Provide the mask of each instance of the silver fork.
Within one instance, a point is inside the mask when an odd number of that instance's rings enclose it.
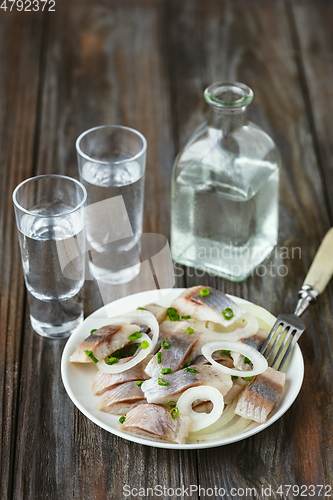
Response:
[[[279,315],[260,351],[268,361],[271,356],[274,356],[269,365],[277,370],[281,371],[291,352],[305,329],[305,326],[299,318],[305,311],[311,303],[316,302],[318,296],[323,292],[332,276],[333,272],[333,227],[326,234],[317,252],[301,289],[299,292],[300,297],[294,314],[283,314]],[[282,338],[281,344],[279,344]]]

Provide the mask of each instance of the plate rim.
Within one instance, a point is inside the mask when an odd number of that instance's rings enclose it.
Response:
[[[182,444],[159,441],[134,435],[108,425],[97,418],[79,401],[71,387],[67,371],[70,365],[69,356],[74,350],[72,346],[88,319],[99,316],[102,317],[104,311],[104,316],[111,319],[113,317],[106,314],[109,309],[114,309],[121,301],[135,300],[146,295],[156,294],[157,290],[149,290],[131,294],[104,305],[89,315],[76,329],[68,339],[63,351],[61,361],[61,378],[67,394],[75,406],[91,421],[108,432],[129,441],[148,446],[166,449],[170,449],[187,450],[212,448],[226,445],[237,442],[252,436],[262,431],[273,424],[287,412],[295,401],[299,393],[303,383],[304,375],[304,361],[302,353],[297,342],[292,357],[296,356],[301,369],[297,386],[295,387],[293,395],[284,405],[282,413],[278,411],[266,422],[234,436],[230,436],[223,439],[213,441],[201,441],[194,443],[186,443]],[[188,288],[167,288],[158,290],[161,294],[161,299],[170,293],[181,292]],[[245,299],[228,294],[225,294],[237,303],[246,303],[260,307],[256,304]],[[139,302],[149,303],[145,299]],[[266,308],[262,308],[270,314],[272,314]]]

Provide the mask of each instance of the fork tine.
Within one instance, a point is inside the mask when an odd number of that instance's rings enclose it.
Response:
[[[280,320],[279,325],[276,330],[275,328],[275,324],[272,330],[273,334],[271,338],[273,340],[274,336],[275,337],[274,341],[272,345],[269,349],[264,355],[266,359],[270,359],[269,358],[277,346],[283,334],[286,330],[290,328],[290,325]],[[279,332],[278,328],[280,328]]]
[[[279,327],[279,326],[283,325],[283,321],[282,321],[278,319],[273,326],[261,349],[260,352],[261,354],[266,355],[264,354],[267,347],[268,346]]]
[[[291,339],[292,333],[298,331],[292,328],[294,327],[290,327],[286,335],[286,336],[281,344],[281,345],[272,362],[270,365],[273,368],[275,364],[278,360],[285,347],[289,341]]]
[[[305,325],[303,329],[297,329],[295,334],[292,339],[282,359],[280,364],[277,368],[277,371],[281,371],[290,354],[292,351],[298,340],[304,331],[305,329]]]

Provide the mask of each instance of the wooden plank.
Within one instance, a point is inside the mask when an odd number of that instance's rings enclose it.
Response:
[[[33,17],[26,13],[12,13],[1,11],[0,20],[0,66],[1,70],[0,93],[0,263],[0,286],[1,290],[0,313],[0,397],[1,404],[0,416],[0,497],[4,499],[10,496],[13,476],[12,472],[15,454],[15,439],[17,416],[18,387],[20,376],[20,371],[22,340],[22,329],[24,318],[24,305],[25,301],[23,275],[12,201],[12,192],[19,182],[32,175],[34,166],[34,144],[38,98],[38,88],[40,61],[41,22],[38,14]]]
[[[285,265],[288,272],[286,277],[273,276],[270,272],[262,278],[256,274],[239,285],[206,275],[202,277],[195,276],[194,269],[187,269],[186,276],[187,286],[202,283],[210,284],[233,294],[253,301],[275,313],[292,312],[297,300],[297,292],[320,242],[330,225],[325,203],[325,196],[309,126],[306,104],[302,91],[301,78],[296,64],[288,13],[283,2],[261,1],[222,2],[213,0],[178,2],[174,0],[172,6],[170,37],[171,71],[177,109],[176,121],[181,145],[197,123],[202,121],[204,114],[204,104],[202,93],[206,86],[215,81],[243,81],[253,89],[255,97],[249,111],[250,117],[273,136],[282,154],[283,164],[281,175],[280,220],[280,235],[277,253],[266,260],[266,265],[273,264],[276,273],[278,266]],[[285,416],[271,427],[258,435],[235,445],[198,452],[199,484],[205,488],[217,485],[225,488],[228,493],[232,487],[258,487],[262,484],[272,486],[275,491],[280,484],[332,484],[332,473],[329,469],[330,459],[330,446],[326,447],[322,441],[322,436],[332,436],[332,420],[326,402],[332,398],[332,360],[326,355],[332,342],[332,282],[316,307],[303,316],[308,329],[300,341],[306,368],[305,381],[299,397]],[[290,259],[293,247],[301,248],[301,258]]]
[[[308,113],[313,132],[318,160],[322,169],[326,188],[328,192],[328,200],[331,212],[331,219],[333,222],[333,161],[332,157],[333,143],[330,132],[332,109],[333,89],[332,85],[333,63],[332,57],[333,37],[331,28],[333,20],[333,7],[331,3],[323,0],[318,2],[300,1],[295,0],[290,3],[291,19],[296,28],[295,45],[297,52],[298,62],[306,83],[303,90],[308,102]]]
[[[171,168],[174,155],[171,127],[169,86],[164,49],[163,3],[154,1],[140,2],[57,2],[56,12],[47,18],[47,35],[43,41],[45,49],[45,77],[42,93],[42,111],[38,155],[38,173],[59,172],[77,177],[75,139],[83,130],[99,124],[116,123],[137,128],[147,137],[148,145],[144,231],[169,234],[169,200]],[[14,478],[14,498],[72,498],[117,499],[123,497],[122,487],[126,484],[135,487],[171,486],[196,483],[196,454],[164,450],[154,450],[125,441],[105,432],[87,419],[76,409],[66,394],[60,378],[60,359],[64,342],[48,341],[33,333],[27,319],[23,351],[30,354],[23,357],[18,426],[17,453]],[[93,283],[89,283],[86,290],[86,310],[91,311],[102,305],[100,296]],[[129,293],[125,290],[116,293]]]

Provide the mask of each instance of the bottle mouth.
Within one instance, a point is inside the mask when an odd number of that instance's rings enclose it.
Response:
[[[218,82],[208,86],[204,92],[204,97],[207,103],[216,106],[214,107],[233,109],[245,107],[251,103],[253,99],[253,92],[251,88],[244,84],[236,82]]]

